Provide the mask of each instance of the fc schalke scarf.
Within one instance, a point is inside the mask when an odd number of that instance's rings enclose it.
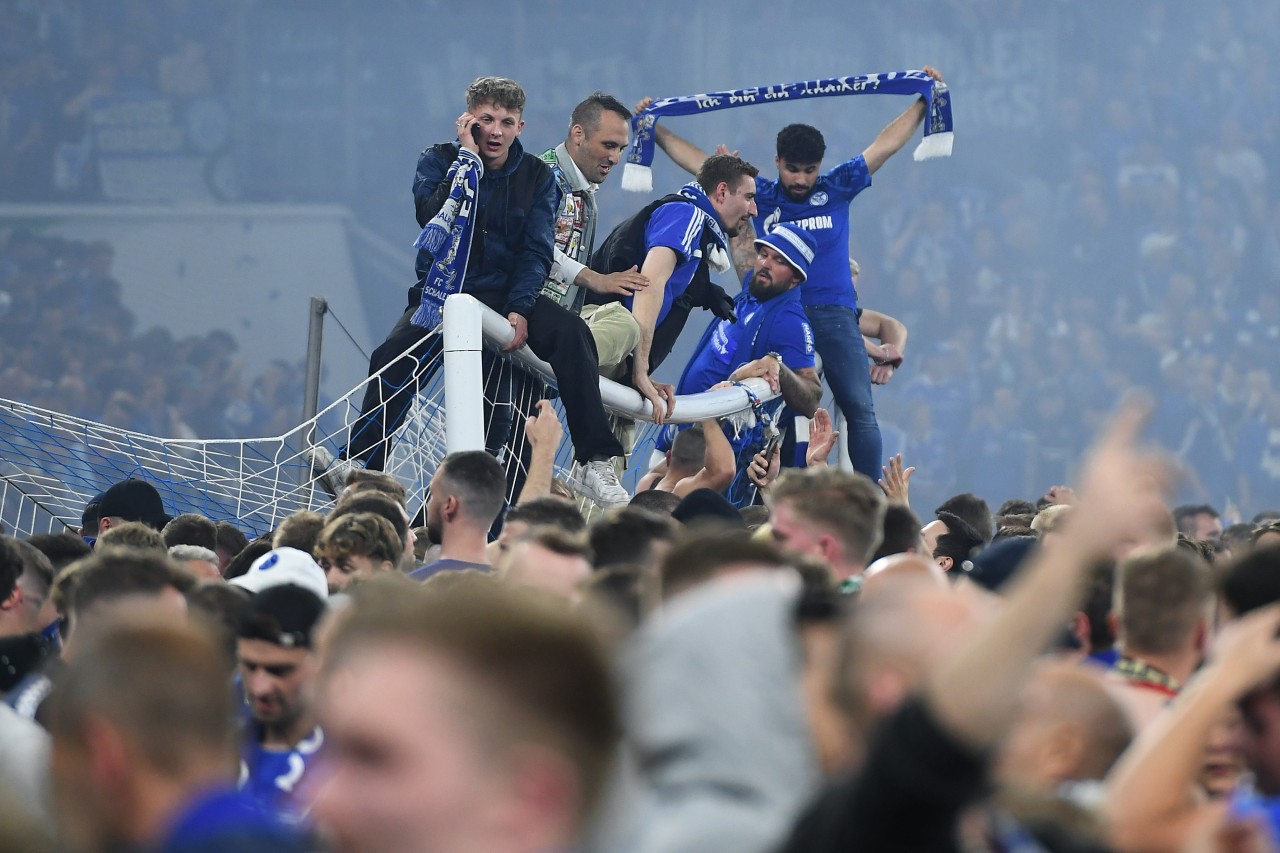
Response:
[[[436,329],[442,321],[444,301],[448,296],[460,292],[466,272],[474,227],[473,215],[484,166],[478,155],[460,146],[457,158],[449,168],[445,179],[451,182],[450,193],[441,210],[427,223],[413,246],[431,254],[433,259],[424,280],[421,304],[411,319],[413,325],[427,329]]]
[[[669,98],[657,101],[632,119],[634,137],[622,177],[622,185],[625,190],[646,192],[652,189],[651,165],[654,157],[656,121],[665,116],[685,116],[731,108],[818,97],[873,94],[920,95],[926,99],[927,118],[924,124],[924,139],[915,150],[913,159],[922,160],[951,155],[952,146],[952,114],[949,94],[946,85],[933,79],[923,71],[912,71],[857,75]]]
[[[709,247],[706,254],[708,262],[713,270],[721,274],[731,268],[729,239],[721,226],[716,212],[705,192],[697,182],[693,180],[680,189],[679,194],[692,202],[700,214],[700,226],[693,235],[693,239],[698,240],[704,228],[710,229],[717,245]],[[695,255],[701,250],[695,245]]]

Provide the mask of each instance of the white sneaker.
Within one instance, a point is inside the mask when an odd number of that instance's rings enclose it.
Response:
[[[348,475],[354,470],[363,469],[365,465],[358,460],[336,459],[328,449],[319,445],[310,448],[306,454],[318,485],[332,497],[337,498],[345,487]]]
[[[582,466],[577,485],[585,495],[604,508],[613,508],[627,506],[631,497],[621,485],[612,460],[589,461]]]

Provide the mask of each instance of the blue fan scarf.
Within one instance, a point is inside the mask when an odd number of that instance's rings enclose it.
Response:
[[[440,210],[423,229],[413,247],[431,253],[433,260],[423,281],[422,302],[411,318],[412,325],[431,330],[436,329],[442,321],[444,301],[448,296],[460,292],[466,274],[474,226],[473,218],[483,167],[479,155],[460,147],[458,155],[445,176],[451,183],[449,196]]]
[[[946,85],[933,79],[923,71],[914,70],[840,77],[668,98],[656,102],[633,118],[632,123],[634,137],[622,175],[622,187],[627,190],[644,192],[652,189],[651,165],[655,154],[655,128],[657,120],[665,116],[685,116],[732,108],[820,97],[878,94],[923,96],[926,100],[927,118],[924,124],[924,138],[914,152],[914,159],[922,160],[951,155],[953,131],[950,97]]]

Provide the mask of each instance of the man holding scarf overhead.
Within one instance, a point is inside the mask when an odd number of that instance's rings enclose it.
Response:
[[[506,350],[513,350],[525,344],[553,367],[578,460],[584,466],[580,482],[588,496],[609,506],[625,503],[628,497],[615,475],[611,458],[625,455],[609,426],[600,398],[594,342],[583,320],[540,293],[552,267],[557,194],[551,167],[536,156],[526,154],[518,138],[523,128],[524,91],[513,79],[481,76],[466,91],[467,110],[456,121],[457,142],[434,146],[421,153],[413,186],[418,224],[424,228],[416,244],[418,283],[408,291],[408,307],[387,338],[370,357],[370,376],[386,367],[378,381],[369,383],[359,418],[351,428],[349,444],[334,457],[323,445],[310,449],[311,463],[321,485],[335,496],[344,487],[347,474],[354,468],[383,469],[392,436],[402,423],[422,382],[427,381],[441,347],[440,325],[445,298],[455,293],[466,292],[507,318],[515,335]]]
[[[950,152],[950,116],[948,107],[944,124],[939,114],[949,100],[941,73],[927,66],[920,72],[910,72],[921,84],[934,86],[887,126],[863,152],[825,172],[820,169],[826,146],[821,133],[811,126],[795,124],[785,127],[777,136],[777,179],[756,178],[758,213],[753,220],[757,233],[768,233],[781,222],[792,223],[810,232],[819,246],[808,277],[801,290],[803,302],[835,401],[848,419],[847,440],[854,469],[875,480],[881,476],[882,443],[873,403],[865,345],[859,332],[857,298],[849,270],[849,205],[855,196],[871,184],[871,176],[909,140],[927,116],[931,121],[925,132],[947,140],[945,154]],[[651,124],[655,142],[682,168],[696,173],[708,155],[660,124]],[[652,108],[648,98],[637,107],[638,114]],[[917,150],[917,159],[938,155],[936,149],[925,153]]]

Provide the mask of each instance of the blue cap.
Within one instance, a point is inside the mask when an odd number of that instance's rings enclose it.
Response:
[[[755,246],[766,245],[779,253],[798,274],[801,282],[807,279],[808,270],[815,256],[817,247],[815,239],[807,230],[788,223],[779,223],[768,234],[757,238],[754,242]]]

